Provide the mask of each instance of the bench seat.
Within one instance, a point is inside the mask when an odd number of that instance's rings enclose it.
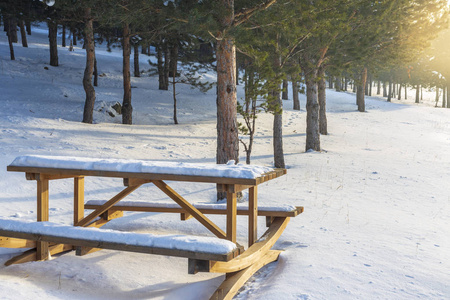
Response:
[[[48,222],[41,222],[27,221],[12,219],[0,219],[0,236],[12,237],[35,241],[42,241],[69,244],[76,246],[109,249],[154,254],[175,256],[196,259],[220,261],[228,261],[239,255],[239,250],[236,244],[226,240],[213,237],[207,237],[180,235],[156,235],[145,233],[124,232],[112,230],[94,228],[76,227]]]
[[[175,202],[162,202],[138,200],[128,201],[124,201],[122,200],[113,206],[110,210],[153,212],[178,213],[187,213],[184,209]],[[283,217],[294,217],[303,212],[303,207],[298,207],[290,205],[264,206],[258,206],[258,216]],[[208,203],[201,203],[192,205],[204,214],[226,214],[226,203],[216,203],[212,204]],[[108,202],[104,200],[90,200],[85,203],[85,209],[95,209]],[[248,203],[237,204],[237,215],[248,215]]]

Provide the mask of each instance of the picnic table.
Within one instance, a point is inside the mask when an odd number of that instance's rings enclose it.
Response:
[[[291,218],[301,213],[304,208],[287,205],[277,206],[258,206],[257,195],[258,185],[286,174],[286,170],[257,166],[228,164],[224,165],[115,159],[105,159],[78,157],[39,156],[19,156],[7,167],[7,171],[24,172],[27,180],[35,180],[37,184],[37,223],[22,220],[0,219],[0,247],[21,248],[32,248],[22,254],[7,261],[7,265],[37,260],[46,260],[51,255],[76,249],[76,255],[85,255],[100,249],[109,249],[185,257],[189,260],[188,273],[193,274],[200,272],[219,272],[227,274],[226,279],[210,299],[230,299],[248,279],[253,274],[263,266],[277,259],[280,251],[270,250]],[[124,211],[179,213],[182,221],[194,218],[212,233],[215,237],[172,236],[168,235],[163,236],[98,229],[112,220],[123,216]],[[49,223],[49,181],[68,178],[74,179],[73,216],[73,226]],[[217,185],[218,190],[226,193],[226,204],[192,204],[168,185],[165,181],[180,181],[194,183],[212,183]],[[87,176],[123,178],[125,188],[109,200],[97,200],[85,202],[84,181]],[[164,204],[148,201],[120,201],[143,185],[150,183],[154,185],[174,201],[173,205]],[[247,250],[236,242],[237,215],[248,215],[248,246]],[[206,214],[221,214],[226,216],[226,229],[223,230],[208,218]],[[258,240],[257,227],[258,216],[265,216],[268,229]],[[237,194],[248,189],[248,204],[238,205]],[[85,210],[93,210],[89,214],[85,215]]]

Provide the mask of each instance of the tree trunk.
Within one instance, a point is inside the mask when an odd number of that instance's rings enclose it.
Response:
[[[379,95],[380,94],[381,86],[380,80],[378,80],[377,83],[377,89],[376,94]]]
[[[333,76],[329,76],[328,80],[328,84],[330,89],[333,89],[333,84],[334,80]]]
[[[399,84],[398,89],[398,95],[397,99],[400,100],[401,100],[401,90],[402,86],[403,85]]]
[[[445,85],[442,89],[443,93],[442,98],[442,108],[445,108],[446,102],[446,89]]]
[[[327,126],[326,105],[326,85],[324,68],[321,67],[319,70],[318,92],[319,112],[319,130],[320,134],[324,135],[328,135]]]
[[[22,46],[24,47],[28,47],[27,40],[27,38],[25,28],[24,22],[23,20],[19,20],[19,24],[21,36]]]
[[[177,41],[171,46],[170,51],[170,72],[169,76],[172,77],[177,77],[178,67],[177,69],[178,57],[179,50],[178,41]]]
[[[140,77],[139,62],[139,45],[136,43],[135,42],[133,49],[134,47],[134,77]]]
[[[420,95],[420,85],[416,85],[416,92],[415,103],[419,103]]]
[[[300,110],[299,92],[298,86],[299,82],[298,83],[297,79],[293,79],[292,83],[293,97],[293,109],[296,110]]]
[[[94,53],[95,58],[94,61],[94,73],[93,71],[94,79],[94,86],[98,86],[98,75],[97,60],[95,55],[95,51]],[[95,49],[95,42],[94,44],[94,51]]]
[[[62,47],[66,47],[66,27],[64,24],[62,27]]]
[[[435,100],[435,107],[439,106],[438,105],[439,97],[439,89],[436,85],[435,89],[436,93]]]
[[[387,89],[386,85],[386,81],[383,81],[383,97],[388,97]]]
[[[389,88],[388,93],[388,97],[387,102],[391,102],[392,94],[393,90],[392,92],[392,83],[390,80],[388,83]]]
[[[177,106],[176,89],[176,76],[172,76],[173,93],[174,107],[173,116],[174,124],[178,124],[177,115]],[[175,64],[171,64],[173,69],[172,70],[173,74],[176,74],[177,70],[176,71],[177,66],[176,62]]]
[[[404,99],[407,100],[407,84],[405,84],[404,87]]]
[[[57,66],[59,65],[58,60],[57,39],[57,23],[53,21],[49,20],[48,22],[47,20],[48,28],[48,32],[50,51],[50,65],[53,66]]]
[[[341,87],[341,77],[339,76],[337,77],[335,77],[335,88],[336,92],[341,92],[342,88]]]
[[[449,108],[450,108],[450,95],[449,91],[450,83],[448,83],[447,86],[447,103],[446,107]]]
[[[169,86],[169,82],[170,64],[170,50],[168,45],[165,41],[164,46],[164,86],[164,90],[168,90]]]
[[[72,31],[72,35],[73,45],[76,46],[77,44],[77,40],[76,29],[73,29]]]
[[[289,99],[288,96],[288,82],[285,78],[282,83],[282,98],[283,100],[287,100]]]
[[[164,64],[163,57],[162,42],[161,42],[156,45],[157,62],[158,78],[159,86],[159,90],[163,90],[165,89],[164,78]]]
[[[10,18],[9,19],[9,24],[8,29],[11,34],[12,42],[14,43],[18,43],[17,26],[17,18],[13,17],[12,17]]]
[[[317,90],[317,69],[311,69],[305,70],[306,92],[306,104],[307,116],[306,139],[306,144],[305,149],[306,151],[310,150],[319,151],[321,150],[320,145],[319,118],[319,106]]]
[[[370,80],[367,80],[367,76],[366,75],[366,79],[364,87],[364,94],[365,96],[369,96],[369,84]]]
[[[274,163],[275,168],[285,168],[284,154],[283,147],[283,141],[282,126],[283,128],[282,119],[283,109],[282,96],[279,89],[281,81],[276,84],[276,89],[271,92],[272,96],[270,101],[270,105],[273,110],[274,117],[273,126],[273,143]],[[281,59],[279,55],[275,54],[273,62],[274,68],[278,73],[281,67]],[[283,82],[282,86],[285,84]]]
[[[348,78],[349,77],[345,76],[344,81],[344,91],[347,92],[348,86]]]
[[[360,75],[360,80],[358,80],[357,91],[357,101],[358,111],[361,112],[365,112],[365,89],[367,77],[367,68],[363,68],[363,69]]]
[[[31,21],[27,20],[26,22],[25,20],[26,31],[28,35],[31,35]]]
[[[130,37],[129,24],[125,23],[123,27],[123,85],[124,91],[122,109],[122,123],[132,125],[132,113],[133,109],[131,103],[131,89],[130,66],[130,58],[131,52]]]
[[[373,85],[372,76],[370,73],[369,78],[369,89],[368,96],[372,96],[372,87]]]
[[[93,120],[93,113],[95,101],[95,90],[92,84],[92,76],[94,68],[95,54],[95,50],[93,28],[93,21],[90,8],[85,8],[85,33],[86,55],[86,64],[83,79],[83,86],[86,95],[84,108],[83,119],[82,123],[87,123],[92,124]]]
[[[11,24],[11,18],[6,18],[4,19],[6,30],[7,28],[8,44],[9,42],[10,56],[11,60],[15,60],[14,48],[13,43],[13,35],[12,30],[13,32],[13,27]]]

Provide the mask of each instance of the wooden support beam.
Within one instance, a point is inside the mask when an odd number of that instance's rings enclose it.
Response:
[[[190,219],[194,217],[191,214],[187,213],[180,213],[180,219],[181,221],[185,221]]]
[[[226,274],[226,279],[219,287],[211,297],[210,300],[231,300],[236,295],[239,290],[248,280],[254,274],[264,266],[272,262],[277,260],[281,252],[276,250],[270,250],[260,259],[249,267],[241,271]]]
[[[37,221],[49,221],[49,183],[48,179],[43,179],[38,177],[37,180]],[[36,260],[44,260],[48,259],[49,255],[48,242],[38,241],[37,242]]]
[[[134,186],[129,186],[123,190],[104,204],[102,205],[93,212],[78,222],[77,226],[84,226],[88,224],[103,213],[105,212],[113,206],[122,199],[138,188],[140,187],[140,185],[136,185]]]
[[[0,248],[34,248],[36,247],[36,243],[35,241],[20,239],[0,236]]]
[[[236,193],[233,193],[227,192],[227,231],[226,238],[232,242],[236,242],[236,231],[237,211],[237,200]]]
[[[254,186],[249,189],[248,201],[249,205],[248,232],[248,247],[252,246],[253,244],[257,239],[257,217],[258,213],[257,192],[257,186]]]
[[[74,218],[73,222],[74,226],[77,226],[79,221],[81,221],[84,217],[84,177],[75,177],[74,180]]]
[[[5,266],[8,266],[14,264],[24,263],[34,261],[36,261],[36,256],[37,250],[38,249],[34,248],[24,252],[21,254],[10,259],[6,262],[5,261]],[[56,255],[65,252],[70,251],[74,248],[73,247],[72,245],[64,244],[56,244],[58,245],[53,245],[49,246],[49,251],[50,255]]]
[[[156,180],[152,182],[162,191],[179,205],[190,214],[215,235],[220,238],[226,238],[226,233],[222,230],[197,209],[193,206],[180,195],[164,182],[160,180]]]

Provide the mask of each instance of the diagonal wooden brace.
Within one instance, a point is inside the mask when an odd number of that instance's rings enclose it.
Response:
[[[220,238],[225,239],[227,238],[226,233],[222,230],[202,213],[198,209],[193,206],[186,200],[169,186],[161,180],[154,180],[153,183],[156,186],[168,196],[184,209],[215,235]]]

